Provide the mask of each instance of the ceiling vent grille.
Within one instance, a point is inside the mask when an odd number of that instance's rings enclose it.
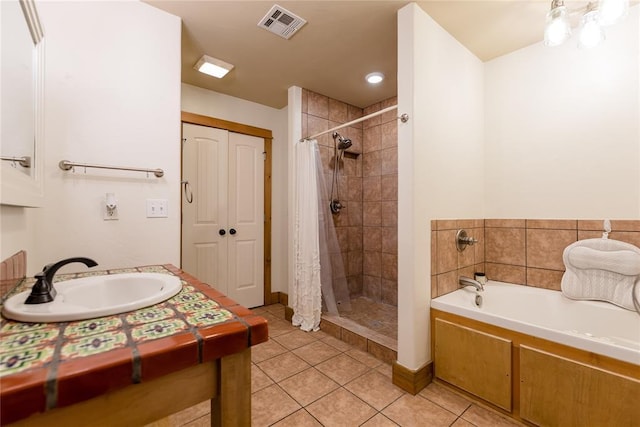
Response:
[[[267,30],[286,39],[291,38],[295,32],[305,25],[307,21],[280,6],[275,4],[259,22],[258,26]]]

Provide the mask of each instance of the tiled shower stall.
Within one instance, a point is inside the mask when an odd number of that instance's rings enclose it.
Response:
[[[397,112],[393,110],[339,130],[341,135],[352,140],[353,144],[346,152],[339,168],[340,200],[344,207],[333,218],[345,268],[353,309],[346,316],[367,327],[372,327],[385,335],[396,338],[395,319],[387,325],[388,316],[396,317],[397,296],[398,292],[397,279]],[[396,98],[391,98],[362,109],[308,90],[302,90],[302,135],[312,135],[397,104]],[[334,163],[334,141],[330,133],[318,138],[327,189],[330,193]]]

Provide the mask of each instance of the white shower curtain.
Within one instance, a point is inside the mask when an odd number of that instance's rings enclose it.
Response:
[[[320,259],[318,192],[318,175],[316,171],[316,158],[319,154],[316,140],[306,140],[296,144],[296,177],[295,182],[296,194],[294,244],[295,258],[295,279],[290,302],[294,312],[292,322],[294,326],[298,326],[305,331],[318,330],[320,322],[322,305]]]
[[[316,140],[306,140],[296,145],[296,199],[294,241],[295,261],[295,281],[290,297],[290,303],[294,312],[292,323],[306,331],[319,330],[322,308],[332,315],[339,315],[338,307],[346,312],[350,310],[349,292],[342,257],[329,207],[329,197],[326,190],[318,145]]]

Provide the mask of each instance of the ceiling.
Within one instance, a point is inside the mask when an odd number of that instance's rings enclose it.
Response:
[[[291,86],[298,86],[362,108],[396,95],[397,11],[410,2],[397,0],[357,1],[304,0],[300,1],[230,1],[146,0],[146,3],[182,18],[182,82],[276,108],[287,106],[287,89]],[[418,5],[481,60],[486,61],[542,40],[543,25],[551,0],[528,0],[465,1],[450,0],[446,1],[417,1]],[[287,40],[258,27],[258,22],[275,3],[307,20],[307,24]],[[198,72],[192,67],[204,53],[235,65],[234,69],[221,80]],[[374,71],[385,73],[386,79],[376,86],[367,84],[363,76]],[[585,6],[585,1],[564,1],[571,8]]]

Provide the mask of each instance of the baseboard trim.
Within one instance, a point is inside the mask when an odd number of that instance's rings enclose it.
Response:
[[[417,370],[411,370],[401,365],[395,360],[392,365],[392,381],[395,385],[413,395],[417,394],[431,382],[433,378],[433,362],[429,362]]]

